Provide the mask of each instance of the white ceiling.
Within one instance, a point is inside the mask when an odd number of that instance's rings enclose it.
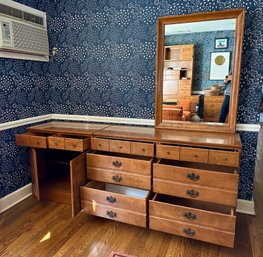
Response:
[[[165,25],[165,35],[181,34],[192,33],[205,32],[214,31],[218,31],[235,30],[236,23],[236,19],[225,19],[223,20],[205,21],[199,22],[183,23],[177,24]]]

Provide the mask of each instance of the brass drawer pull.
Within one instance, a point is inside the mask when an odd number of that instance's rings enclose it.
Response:
[[[190,228],[184,228],[183,231],[187,236],[194,236],[196,234],[195,230],[191,230]]]
[[[199,192],[194,190],[194,189],[190,190],[186,190],[186,194],[193,198],[198,197],[199,196]]]
[[[193,173],[189,173],[186,175],[186,179],[187,178],[191,180],[196,181],[200,179],[200,175]]]
[[[122,166],[122,163],[118,161],[113,161],[112,164],[113,166],[118,168]]]
[[[113,176],[112,175],[112,180],[114,180],[116,182],[120,182],[122,179],[123,178],[117,175]]]
[[[116,218],[117,217],[117,213],[112,211],[108,211],[106,212],[107,216],[109,216],[111,218]]]
[[[198,158],[198,155],[196,154],[194,154],[193,157]]]
[[[111,196],[107,196],[106,199],[108,202],[113,203],[117,201],[117,199],[115,197]]]
[[[191,212],[184,212],[183,215],[184,217],[190,220],[194,220],[197,219],[197,215]]]

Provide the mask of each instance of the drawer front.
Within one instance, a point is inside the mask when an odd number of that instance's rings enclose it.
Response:
[[[73,138],[65,138],[65,150],[77,151],[82,152],[89,148],[90,144],[90,139],[88,138],[81,139]]]
[[[47,137],[43,136],[31,135],[30,134],[29,143],[31,147],[40,148],[47,148]]]
[[[54,149],[60,149],[64,150],[65,146],[65,139],[64,137],[54,136],[49,136],[48,139],[48,147]]]
[[[153,179],[153,191],[159,193],[176,196],[185,198],[189,199],[193,199],[207,202],[220,204],[228,206],[236,206],[237,202],[237,191],[223,190],[219,188],[213,188],[188,184],[167,181],[159,179]]]
[[[182,206],[158,201],[150,200],[149,203],[149,215],[185,222],[194,225],[194,224],[204,226],[213,227],[213,228],[227,231],[235,233],[235,228],[236,216],[229,214],[225,214],[217,212],[208,211],[200,209],[192,208],[186,206]]]
[[[91,149],[93,150],[108,151],[109,151],[109,141],[108,139],[92,138],[91,139]]]
[[[182,79],[184,80],[179,80],[179,84],[180,86],[183,85],[188,85],[189,86],[190,85],[191,87],[191,81],[193,80],[187,79]]]
[[[80,192],[81,200],[92,202],[93,201],[100,204],[109,205],[116,208],[120,208],[131,211],[138,212],[144,214],[146,214],[146,199],[149,197],[143,198],[133,197],[116,193],[85,186],[86,187],[80,187]]]
[[[180,88],[180,95],[186,96],[190,96],[192,91],[190,90],[192,89],[185,89],[181,90]]]
[[[238,174],[233,174],[215,171],[203,170],[185,167],[167,165],[155,163],[153,165],[153,179],[162,179],[170,181],[187,183],[193,185],[201,185],[214,187],[227,189],[234,190],[238,190]]]
[[[87,178],[93,180],[110,183],[122,185],[149,190],[151,189],[151,176],[135,175],[130,173],[124,172],[116,172],[111,170],[105,169],[94,168],[88,167],[87,172]]]
[[[179,147],[177,146],[162,145],[158,144],[157,146],[156,144],[156,156],[157,158],[170,159],[175,160],[179,160]]]
[[[203,241],[220,245],[230,247],[234,247],[234,239],[235,235],[233,232],[229,232],[221,230],[218,230],[206,227],[199,226],[186,223],[179,221],[157,217],[150,215],[149,222],[149,227],[152,229],[172,234],[186,237]]]
[[[29,143],[29,136],[30,138],[29,134],[17,134],[15,135],[16,141],[16,145],[21,146],[30,146]]]
[[[127,210],[119,208],[115,208],[110,206],[91,202],[87,201],[81,201],[81,207],[86,213],[106,218],[113,220],[122,222],[142,227],[146,227],[146,214],[131,212]]]
[[[124,171],[132,173],[134,173],[142,175],[151,175],[151,160],[146,160],[134,159],[119,157],[105,155],[93,154],[87,154],[87,163],[88,167],[93,167],[104,168],[110,170],[112,169],[118,171]]]
[[[185,161],[195,162],[206,163],[208,162],[208,150],[206,149],[193,148],[187,147],[180,147],[180,160]]]
[[[154,155],[154,144],[150,143],[131,142],[131,154],[136,155],[144,156],[148,156],[153,157]]]
[[[109,140],[109,151],[113,152],[124,153],[130,154],[130,143],[129,141],[113,140]]]
[[[239,153],[237,152],[233,152],[214,150],[209,150],[209,163],[213,164],[222,165],[226,166],[239,167]]]

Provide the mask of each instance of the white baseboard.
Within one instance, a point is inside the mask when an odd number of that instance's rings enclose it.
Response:
[[[237,207],[236,211],[240,213],[248,214],[252,215],[256,215],[254,205],[254,200],[252,199],[251,201],[240,199],[238,199],[237,206]]]
[[[13,206],[20,202],[31,195],[32,195],[32,183],[30,183],[25,186],[19,189],[4,197],[0,199],[0,213],[1,213],[7,210]]]

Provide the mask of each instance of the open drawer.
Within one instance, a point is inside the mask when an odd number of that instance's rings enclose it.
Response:
[[[80,187],[81,208],[86,212],[90,214],[111,219],[135,225],[143,227],[146,227],[147,201],[148,201],[150,192],[146,190],[137,189],[135,188],[94,181],[90,181],[87,185]]]
[[[70,135],[56,134],[58,135],[53,135],[48,137],[48,147],[52,149],[59,149],[64,150],[77,151],[82,152],[89,148],[90,148],[90,137],[75,135]]]
[[[21,134],[16,134],[15,136],[16,140],[16,144],[19,146],[23,146],[37,148],[47,148],[47,136],[46,134],[36,133],[25,133]]]
[[[169,196],[168,195],[156,194],[149,204],[149,225],[151,229],[153,229],[169,233],[187,237],[213,243],[230,247],[233,247],[234,241],[236,216],[234,208],[225,206],[217,205]]]
[[[86,158],[87,162],[87,178],[93,180],[105,182],[127,186],[139,188],[149,190],[151,189],[151,174],[152,158],[148,157],[136,156],[129,156],[121,154],[116,153],[97,152],[93,153],[88,153]]]

